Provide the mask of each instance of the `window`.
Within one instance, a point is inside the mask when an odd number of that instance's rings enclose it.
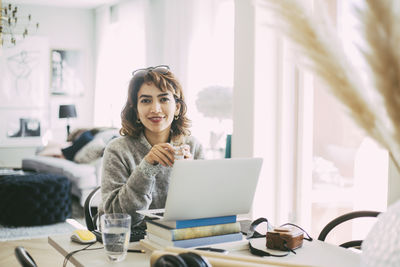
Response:
[[[342,104],[333,96],[328,91],[325,85],[315,79],[313,85],[314,89],[313,96],[313,141],[312,172],[311,188],[303,195],[309,195],[309,206],[300,211],[309,213],[311,217],[309,228],[312,235],[316,237],[325,225],[335,217],[354,210],[375,210],[382,211],[386,209],[387,202],[388,160],[388,153],[362,131],[347,114]],[[331,14],[337,14],[337,27],[345,48],[351,61],[361,69],[362,62],[354,46],[354,41],[359,35],[355,23],[353,4],[357,1],[331,1],[330,6]],[[375,220],[369,220],[364,222],[347,223],[334,235],[328,236],[327,240],[337,244],[354,239],[363,239]]]
[[[234,1],[230,0],[222,1],[197,1],[197,20],[194,21],[193,34],[189,51],[187,96],[187,100],[189,108],[189,117],[193,120],[192,134],[200,139],[206,150],[206,158],[223,158],[225,154],[226,135],[232,133],[232,105],[233,67]]]
[[[255,156],[261,156],[265,159],[253,213],[255,217],[265,216],[276,225],[290,221],[302,225],[312,236],[317,237],[322,228],[331,220],[344,213],[354,210],[368,209],[375,210],[385,210],[387,194],[388,160],[387,152],[366,136],[347,115],[343,106],[330,94],[325,86],[309,73],[298,69],[294,63],[292,50],[286,39],[274,28],[270,27],[274,18],[268,9],[256,7],[256,60],[255,75],[256,79],[255,100]],[[346,49],[350,49],[351,40],[356,36],[351,17],[350,1],[334,1],[323,1],[329,5],[329,14],[337,19],[338,29],[343,38]],[[342,236],[337,236],[337,240],[326,240],[336,242],[347,241],[353,239],[363,239],[369,228],[352,225],[346,225]],[[348,54],[352,61],[360,63],[355,53],[350,50]]]

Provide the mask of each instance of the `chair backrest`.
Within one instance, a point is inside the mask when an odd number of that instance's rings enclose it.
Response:
[[[97,230],[97,222],[98,212],[97,207],[93,207],[92,204],[93,200],[97,195],[99,192],[100,186],[94,189],[88,196],[85,201],[84,206],[84,212],[86,225],[88,230],[92,231]]]
[[[18,261],[21,265],[23,267],[37,267],[36,263],[35,262],[31,256],[25,249],[24,247],[19,246],[15,248],[15,255]]]
[[[381,212],[373,211],[352,211],[354,212],[347,213],[336,218],[327,224],[322,230],[318,237],[318,240],[324,241],[329,232],[335,227],[340,224],[345,222],[356,218],[367,217],[377,217],[380,213]],[[353,248],[361,248],[362,240],[353,240],[344,243],[340,245],[341,247],[348,248],[352,247]]]

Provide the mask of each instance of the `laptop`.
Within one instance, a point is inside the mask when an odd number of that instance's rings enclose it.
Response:
[[[262,158],[232,158],[230,159],[198,160],[179,160],[174,163],[171,174],[165,209],[141,210],[136,212],[152,218],[157,218],[166,221],[186,220],[244,214],[249,213],[251,208],[262,164]]]

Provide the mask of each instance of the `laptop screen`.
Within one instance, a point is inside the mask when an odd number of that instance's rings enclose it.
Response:
[[[232,158],[230,159],[200,160],[179,160],[175,162],[171,173],[171,177],[165,209],[164,220],[185,220],[189,219],[244,214],[249,212],[251,208],[262,164],[262,158]]]

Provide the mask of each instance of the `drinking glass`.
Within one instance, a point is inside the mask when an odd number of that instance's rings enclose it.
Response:
[[[184,159],[184,153],[183,146],[174,146],[174,158],[175,160],[179,160]]]
[[[105,251],[110,261],[120,262],[124,260],[126,256],[129,244],[131,224],[131,216],[127,214],[117,213],[113,213],[111,214],[103,214],[100,221],[101,225],[102,238]]]

